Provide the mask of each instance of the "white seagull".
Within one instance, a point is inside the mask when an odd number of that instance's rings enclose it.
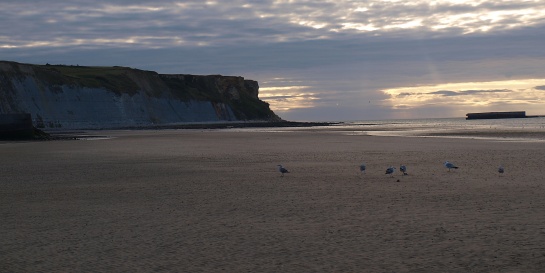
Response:
[[[289,173],[289,171],[281,165],[277,165],[278,167],[279,172],[280,172],[282,177],[283,177],[285,173]]]
[[[401,165],[400,168],[401,173],[402,171],[402,175],[408,175],[407,173],[407,169],[405,165]]]
[[[360,170],[362,174],[365,174],[366,166],[365,164],[361,164],[360,166]]]
[[[395,167],[391,166],[388,168],[387,167],[385,174],[390,174],[390,177],[393,177],[393,174],[395,170]]]
[[[458,167],[448,161],[447,160],[444,164],[445,167],[448,168],[449,172],[452,168],[454,169],[458,169]]]

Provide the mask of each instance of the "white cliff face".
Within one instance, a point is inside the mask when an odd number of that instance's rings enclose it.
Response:
[[[38,85],[33,78],[27,77],[20,80],[11,80],[17,92],[13,97],[14,103],[6,105],[2,102],[2,109],[11,108],[17,112],[31,113],[34,125],[40,128],[88,129],[118,128],[123,127],[196,122],[215,122],[236,120],[230,108],[224,104],[193,100],[183,101],[168,96],[158,97],[151,97],[141,92],[132,95],[126,94],[117,94],[104,89],[70,86],[59,86],[53,91]]]
[[[110,90],[106,87],[90,87],[74,76],[66,75],[48,67],[0,62],[0,114],[21,113],[31,113],[34,126],[39,128],[80,129],[101,129],[146,126],[188,123],[219,122],[258,119],[255,113],[264,116],[263,120],[279,118],[263,103],[257,97],[258,84],[253,81],[247,81],[240,77],[178,75],[166,76],[159,76],[155,73],[128,69],[121,71],[129,76],[134,84],[130,85],[116,85],[114,90]],[[241,108],[240,103],[249,99],[266,106],[259,108],[258,112],[247,112],[245,108]],[[119,77],[115,75],[106,80],[115,81]],[[238,106],[235,114],[232,103]],[[164,82],[161,77],[173,82]],[[43,71],[49,73],[45,77]]]

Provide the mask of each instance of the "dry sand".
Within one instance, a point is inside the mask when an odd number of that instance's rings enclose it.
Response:
[[[272,132],[166,130],[98,132],[116,137],[106,140],[27,142],[0,142],[0,235],[0,272],[542,272],[545,268],[545,146],[543,142],[505,142],[465,139],[381,137],[358,135],[344,135],[328,131]],[[408,177],[397,172],[392,179],[383,173],[387,166],[408,165]],[[441,165],[447,159],[461,168],[450,172]],[[281,163],[292,172],[282,178],[275,167]],[[361,175],[357,167],[363,162],[367,162],[367,174]],[[497,174],[497,167],[501,162],[507,171],[502,177]]]

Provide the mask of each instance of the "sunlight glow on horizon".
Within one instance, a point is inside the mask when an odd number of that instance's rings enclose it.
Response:
[[[529,106],[538,104],[542,105],[545,101],[545,79],[528,79],[524,80],[511,80],[501,81],[479,82],[450,83],[446,84],[406,87],[381,90],[387,95],[391,97],[387,100],[393,109],[405,109],[418,108],[427,105],[464,108],[483,107],[498,107],[509,104],[516,105],[527,105]]]
[[[319,99],[316,93],[309,92],[305,91],[311,87],[309,86],[282,86],[280,87],[266,87],[260,88],[260,92],[259,97],[260,99],[269,103],[271,110],[277,112],[281,112],[288,111],[293,109],[310,108],[315,107],[314,101]]]
[[[462,116],[469,112],[525,110],[541,114],[545,98],[545,79],[524,79],[522,80],[514,80],[479,82],[448,83],[444,84],[404,87],[380,90],[390,98],[373,103],[384,109],[390,109],[394,118],[419,118],[418,110],[428,107],[445,109],[445,117],[454,116]],[[324,105],[324,94],[311,91],[313,86],[292,85],[288,86],[264,87],[260,89],[260,99],[269,103],[271,109],[281,114],[295,109],[312,108]],[[362,107],[367,101],[361,101]],[[287,79],[277,78],[282,81]]]

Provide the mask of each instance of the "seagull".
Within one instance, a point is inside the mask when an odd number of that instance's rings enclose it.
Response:
[[[289,171],[281,165],[277,165],[278,167],[279,172],[280,172],[282,177],[283,177],[285,173],[289,173]]]
[[[407,169],[405,165],[400,165],[400,170],[403,174],[401,175],[408,175],[406,171],[407,171]]]
[[[385,174],[390,174],[390,177],[393,177],[393,174],[395,170],[395,167],[391,166],[388,168],[387,167]]]
[[[455,164],[448,162],[450,161],[446,161],[444,164],[445,167],[449,169],[449,172],[452,168],[457,169],[458,169],[458,167],[454,165]]]
[[[362,174],[365,174],[366,166],[365,164],[361,164],[360,166],[360,170]]]
[[[502,175],[504,172],[504,167],[500,165],[498,169],[499,174]]]

